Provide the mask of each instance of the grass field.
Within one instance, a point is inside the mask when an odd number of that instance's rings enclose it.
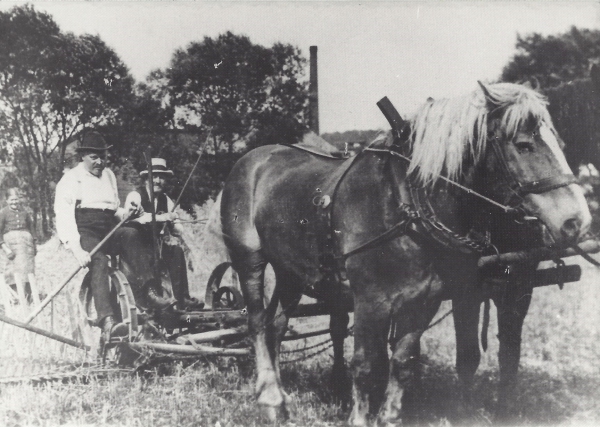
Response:
[[[0,426],[8,426],[195,426],[265,426],[253,397],[254,368],[252,359],[204,358],[192,362],[181,362],[160,366],[141,375],[115,374],[107,378],[89,378],[84,382],[48,382],[41,385],[23,384],[0,384]],[[600,272],[579,259],[573,259],[585,268],[580,283],[566,284],[562,291],[556,286],[536,289],[524,329],[520,379],[516,392],[513,411],[522,426],[600,426],[600,368],[598,362],[600,351]],[[439,426],[461,425],[456,420],[457,382],[453,367],[455,350],[452,320],[449,316],[435,327],[426,332],[422,340],[422,381],[415,393],[415,401],[407,420],[410,425]],[[344,424],[349,411],[335,403],[329,391],[328,380],[331,367],[331,350],[302,362],[283,364],[283,384],[292,398],[290,426],[335,426]],[[24,372],[33,364],[48,369],[66,361],[84,361],[85,353],[52,344],[16,329],[4,327],[0,332],[2,341],[0,368],[1,374]],[[187,241],[190,246],[192,293],[202,297],[208,275],[224,255],[218,250],[210,233],[206,234],[200,223],[189,223]],[[476,403],[480,415],[478,424],[488,425],[495,403],[498,375],[495,311],[492,307],[492,320],[489,333],[490,345],[477,374]],[[70,255],[52,239],[41,247],[36,261],[38,280],[46,292],[60,282],[73,265]],[[60,294],[55,305],[54,330],[72,336],[66,295]],[[327,318],[316,318],[298,325],[298,329],[326,325]],[[50,316],[46,310],[37,325],[49,328]],[[346,341],[347,359],[351,358],[352,338]],[[198,211],[200,219],[208,214],[208,206]],[[322,341],[322,337],[308,340],[307,345]],[[438,317],[450,307],[444,303]],[[79,277],[68,290],[73,293]]]

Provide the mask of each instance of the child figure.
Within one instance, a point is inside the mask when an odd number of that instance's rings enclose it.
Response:
[[[8,258],[4,271],[6,284],[11,286],[17,292],[17,279],[24,282],[24,289],[25,297],[28,302],[32,302],[32,291],[30,281],[34,279],[35,269],[36,242],[34,236],[33,222],[30,214],[24,210],[21,204],[19,188],[8,188],[6,195],[8,206],[0,210],[0,246]]]

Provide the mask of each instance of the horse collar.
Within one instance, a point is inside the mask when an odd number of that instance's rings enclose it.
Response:
[[[418,216],[421,234],[426,236],[435,243],[451,251],[457,251],[466,254],[482,253],[492,247],[489,230],[480,230],[476,231],[472,230],[469,235],[463,236],[446,226],[437,216],[430,202],[430,197],[427,190],[421,187],[416,186],[407,179],[407,184],[412,201]]]

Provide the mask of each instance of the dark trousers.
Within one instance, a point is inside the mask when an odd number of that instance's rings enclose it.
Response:
[[[98,322],[103,320],[107,315],[115,315],[111,302],[109,279],[109,260],[107,255],[120,255],[122,260],[128,264],[127,278],[134,289],[140,289],[154,277],[151,267],[152,253],[141,240],[141,236],[133,228],[121,227],[92,257],[88,273],[96,310]],[[76,214],[77,225],[81,237],[80,242],[82,248],[89,252],[109,233],[116,224],[113,212],[93,209],[77,209]]]
[[[173,291],[175,299],[179,302],[183,302],[184,298],[189,298],[189,286],[188,282],[186,261],[183,249],[179,246],[163,244],[162,247],[162,259],[166,266],[170,276]]]
[[[185,297],[190,298],[185,255],[182,247],[176,244],[169,244],[159,240],[161,262],[169,273],[174,298],[179,302],[183,302]],[[142,256],[146,259],[149,259],[148,264],[148,269],[152,270],[153,260],[153,256],[152,229],[147,225],[143,225],[135,223],[129,223],[125,228],[136,231],[141,245],[146,246]]]

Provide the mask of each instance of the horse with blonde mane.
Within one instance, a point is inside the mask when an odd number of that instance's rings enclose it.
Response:
[[[376,419],[389,425],[402,422],[404,398],[418,372],[420,340],[444,299],[453,301],[457,346],[457,369],[464,398],[467,403],[479,360],[478,322],[481,301],[490,296],[498,307],[500,351],[500,378],[499,409],[505,409],[518,369],[521,330],[531,296],[531,285],[507,286],[487,295],[477,263],[480,256],[489,252],[522,249],[536,245],[571,246],[590,228],[590,214],[582,192],[566,162],[543,97],[531,89],[510,83],[487,84],[460,98],[429,101],[413,116],[408,144],[398,144],[393,138],[380,138],[352,159],[336,160],[294,146],[264,146],[249,152],[234,167],[223,189],[221,216],[224,239],[238,274],[249,313],[249,329],[256,352],[258,402],[272,420],[287,417],[286,397],[279,375],[279,349],[291,311],[304,293],[321,297],[330,308],[335,350],[334,373],[340,366],[339,351],[348,319],[344,299],[345,289],[351,289],[354,309],[353,404],[349,424],[362,426]],[[513,239],[505,237],[516,229],[524,216],[537,218],[536,225],[529,230],[534,238]],[[268,304],[264,303],[264,268],[270,263],[276,275],[275,290]]]

